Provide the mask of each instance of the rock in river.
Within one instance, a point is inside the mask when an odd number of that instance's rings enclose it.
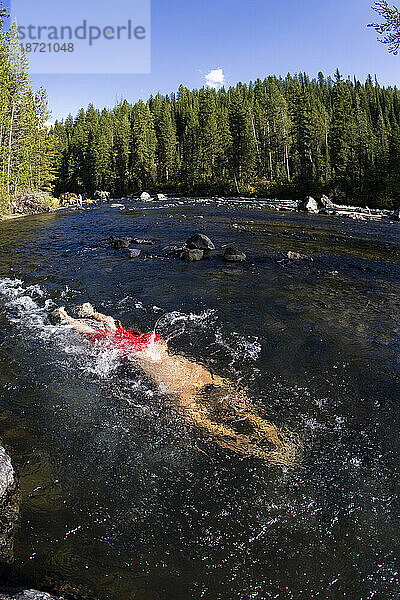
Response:
[[[400,220],[400,207],[398,207],[393,213],[393,218],[396,220]]]
[[[185,246],[191,249],[208,250],[215,250],[215,247],[213,243],[206,235],[197,233],[192,236],[185,242]]]
[[[22,588],[0,588],[0,600],[55,600],[54,596],[49,595],[48,593],[42,592],[35,590],[30,589],[26,589]]]
[[[126,255],[131,259],[139,257],[141,254],[141,250],[136,248],[134,249],[126,248],[125,251]]]
[[[314,260],[308,256],[297,252],[289,251],[287,252],[287,256],[289,260],[312,260],[310,261]]]
[[[152,199],[149,193],[147,192],[143,192],[140,197],[140,200],[145,201],[151,200]]]
[[[227,247],[224,253],[223,258],[225,261],[232,262],[242,262],[246,260],[246,254],[236,247]]]
[[[308,196],[303,200],[299,201],[297,206],[297,210],[307,212],[314,213],[318,213],[319,211],[319,207],[318,203],[315,199],[310,196]]]
[[[113,245],[115,250],[118,250],[124,248],[129,248],[130,242],[131,242],[131,238],[118,238],[114,240]]]
[[[13,532],[18,516],[18,498],[16,477],[12,465],[11,460],[4,448],[0,444],[0,562],[8,562],[12,559]]]
[[[199,249],[193,248],[184,248],[180,255],[180,259],[181,258],[188,261],[199,261],[203,259],[204,255],[204,251]]]
[[[319,203],[319,205],[320,209],[324,210],[325,209],[333,209],[334,207],[334,205],[330,198],[325,195],[323,195],[320,200]]]

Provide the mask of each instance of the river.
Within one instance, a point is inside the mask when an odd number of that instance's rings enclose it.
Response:
[[[170,200],[148,203],[127,203],[124,212],[103,204],[84,211],[39,215],[0,223],[0,434],[19,472],[22,496],[20,525],[15,537],[15,562],[9,580],[75,597],[105,600],[329,600],[396,600],[399,596],[399,507],[400,225],[268,210],[263,201]],[[294,463],[285,466],[228,451],[185,420],[172,401],[152,384],[141,371],[110,348],[99,348],[69,329],[49,323],[49,311],[64,304],[69,312],[87,300],[131,329],[157,331],[170,340],[170,348],[244,387],[262,417],[296,435],[301,449]],[[166,254],[165,246],[182,243],[194,232],[206,233],[218,247],[212,258],[191,264]],[[154,246],[141,246],[144,255],[132,260],[103,241],[112,235],[155,239]],[[248,256],[246,263],[226,264],[220,260],[224,245],[238,245]],[[288,250],[306,255],[307,259],[287,260]]]

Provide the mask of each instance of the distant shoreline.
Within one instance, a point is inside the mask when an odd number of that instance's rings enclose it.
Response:
[[[367,221],[395,222],[399,220],[398,216],[392,210],[345,205],[337,205],[332,203],[326,207],[321,207],[315,210],[305,207],[299,208],[299,203],[295,200],[284,200],[263,198],[239,197],[213,197],[197,196],[190,199],[202,200],[200,199],[213,200],[216,202],[233,200],[234,201],[240,200],[244,203],[259,202],[264,202],[264,208],[274,211],[303,214],[327,216],[346,217],[356,220]],[[5,214],[0,216],[0,222],[12,221],[24,217],[61,212],[80,211],[85,208],[71,206],[58,206],[48,210],[29,213],[11,214]],[[124,202],[141,202],[140,198],[131,198],[123,197],[113,199],[108,205],[111,208],[117,208],[111,203]],[[146,204],[158,201],[155,198],[150,200],[142,201]],[[187,198],[184,196],[175,196],[175,198]],[[125,206],[121,205],[120,210],[125,210]],[[312,198],[308,197],[311,201],[315,202]],[[173,198],[166,198],[167,201]],[[91,202],[90,206],[94,206]]]

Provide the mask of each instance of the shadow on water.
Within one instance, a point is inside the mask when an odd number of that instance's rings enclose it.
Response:
[[[8,576],[30,585],[81,598],[153,600],[304,599],[394,600],[399,597],[398,549],[399,305],[399,226],[271,212],[257,204],[170,201],[132,205],[132,212],[100,207],[88,212],[38,216],[0,224],[0,435],[8,446],[20,474],[22,497],[21,523],[15,541],[15,563]],[[172,348],[243,387],[262,417],[299,435],[304,449],[295,466],[281,467],[226,451],[184,420],[176,407],[140,371],[111,350],[96,348],[73,332],[49,324],[47,314],[57,304],[71,309],[86,301],[120,319],[127,326],[148,332],[158,323]],[[218,246],[210,260],[189,264],[165,255],[164,246],[180,243],[195,231],[205,231]],[[155,238],[156,244],[134,261],[102,242],[110,235]],[[238,244],[250,257],[245,265],[225,265],[221,261],[222,246]],[[287,250],[308,254],[313,260],[287,260]]]

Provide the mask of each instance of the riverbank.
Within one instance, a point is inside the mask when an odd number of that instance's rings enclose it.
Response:
[[[4,213],[0,215],[0,220],[10,220],[25,216],[50,212],[59,208],[60,206],[60,201],[49,193],[41,191],[29,191],[10,199],[7,204],[7,209]]]
[[[262,203],[263,207],[280,212],[294,212],[326,215],[331,216],[347,217],[361,221],[373,221],[394,222],[400,220],[400,207],[393,210],[337,204],[325,196],[317,200],[309,196],[301,200],[270,198],[260,198],[240,196],[231,196],[227,197],[215,196],[208,200],[217,204],[229,202],[239,202],[250,206]],[[40,199],[30,204],[30,210],[26,212],[0,215],[0,221],[6,221],[37,214],[60,211],[77,210],[98,204],[99,200],[87,200],[82,207],[71,204],[66,206],[60,206],[58,199],[47,196],[47,201],[42,201],[43,193]],[[110,207],[125,210],[125,205],[120,202],[153,202],[172,201],[186,198],[184,196],[178,195],[151,194],[145,192],[140,196],[131,195],[109,200]],[[191,198],[195,201],[201,201],[205,197],[200,196]]]

